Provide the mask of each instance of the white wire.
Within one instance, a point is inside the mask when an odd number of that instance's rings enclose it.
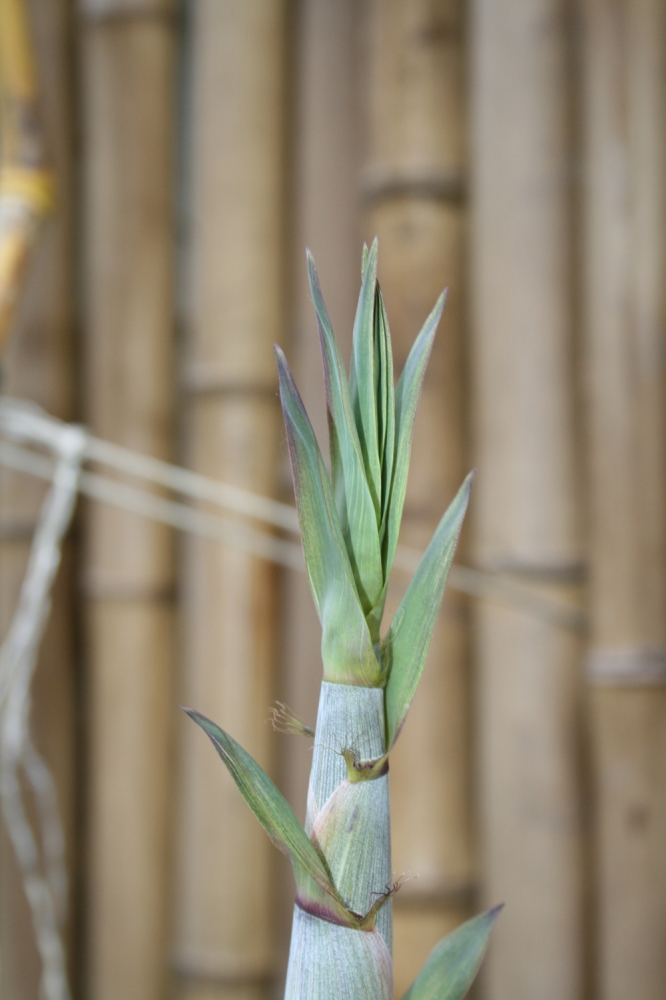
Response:
[[[86,432],[85,459],[165,487],[182,496],[213,503],[229,511],[255,519],[293,533],[299,533],[298,516],[295,507],[229,484],[220,482],[149,456],[144,455],[95,437]],[[0,402],[0,429],[10,438],[44,446],[53,451],[59,429],[65,425],[44,413],[32,404],[4,398]]]
[[[187,505],[165,499],[96,474],[80,473],[79,492],[93,499],[112,504],[183,531],[230,545],[292,569],[304,570],[304,562],[300,545],[284,540],[242,524],[197,510]],[[53,463],[50,459],[15,445],[0,441],[0,463],[48,481],[53,473]]]

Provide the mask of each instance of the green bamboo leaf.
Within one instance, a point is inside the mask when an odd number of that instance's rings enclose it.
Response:
[[[395,391],[395,416],[396,436],[395,457],[389,509],[385,527],[385,571],[388,575],[395,555],[406,489],[414,421],[420,393],[436,330],[444,308],[446,293],[442,293],[413,345]]]
[[[378,500],[371,495],[371,485],[366,478],[362,452],[352,406],[346,372],[324,303],[313,258],[308,252],[308,268],[311,292],[317,316],[325,378],[331,440],[332,477],[339,515],[360,600],[366,615],[374,607],[381,593],[384,584],[378,529]],[[370,268],[366,268],[366,278]]]
[[[395,446],[395,412],[393,360],[390,332],[383,296],[377,285],[375,312],[376,327],[375,338],[378,372],[378,446],[382,464],[381,477],[381,511],[383,528],[390,506],[390,495],[393,477],[393,469]]]
[[[381,469],[380,500],[381,516],[380,539],[382,546],[382,562],[384,578],[384,586],[372,610],[366,615],[371,635],[375,641],[379,635],[387,593],[388,577],[386,534],[385,524],[389,515],[395,444],[395,416],[393,374],[393,361],[389,326],[382,294],[378,284],[376,284],[375,301],[373,322],[374,332],[375,375],[377,383],[376,402],[376,419],[378,447]]]
[[[374,503],[377,523],[381,517],[381,464],[378,437],[378,370],[377,366],[375,316],[378,242],[375,238],[368,253],[363,272],[363,279],[354,323],[352,357],[350,372],[351,400],[368,482]]]
[[[420,679],[461,529],[468,502],[473,474],[470,473],[442,518],[395,615],[386,639],[390,665],[386,693],[386,707],[389,750],[395,742],[403,724]]]
[[[208,735],[247,803],[264,828],[272,842],[290,858],[297,884],[299,901],[302,905],[349,927],[359,927],[359,921],[343,904],[323,860],[301,826],[291,807],[268,776],[252,757],[220,727],[196,711],[185,708],[186,712]]]
[[[351,566],[335,507],[330,482],[315,435],[281,349],[276,348],[281,397],[307,569],[317,610],[322,626],[322,654],[325,680],[367,686],[376,686],[380,679],[380,668],[362,606],[359,599]]]
[[[503,906],[499,906],[468,921],[437,944],[430,954],[419,976],[404,995],[402,1000],[462,1000],[468,991],[478,971],[486,949],[493,926]]]

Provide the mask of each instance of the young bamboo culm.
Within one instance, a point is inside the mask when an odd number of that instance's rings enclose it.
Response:
[[[392,896],[395,891],[391,867],[388,762],[419,682],[467,506],[471,483],[469,475],[441,520],[386,634],[380,634],[389,575],[396,549],[406,487],[413,426],[419,394],[445,298],[442,294],[416,339],[395,388],[389,326],[377,275],[377,241],[363,255],[361,291],[354,325],[350,371],[347,375],[321,294],[314,261],[308,253],[309,280],[319,328],[329,420],[330,475],[282,351],[276,348],[281,397],[306,564],[322,631],[323,676],[304,829],[274,783],[232,737],[195,711],[188,713],[206,731],[247,802],[274,843],[291,858],[297,888],[285,1000],[392,1000]],[[498,908],[465,923],[435,947],[403,1000],[459,1000],[465,995],[479,967]]]

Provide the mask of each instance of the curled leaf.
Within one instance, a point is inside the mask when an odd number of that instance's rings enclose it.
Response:
[[[313,258],[308,253],[308,267],[311,292],[317,316],[324,370],[329,418],[333,483],[344,535],[360,599],[366,614],[375,606],[383,587],[383,579],[378,528],[378,499],[373,496],[372,481],[367,478],[345,369],[323,299]],[[370,257],[364,278],[364,286],[371,277]]]
[[[375,506],[377,524],[381,515],[381,455],[379,444],[377,420],[378,360],[375,349],[376,287],[378,241],[375,239],[368,253],[363,272],[362,284],[354,324],[352,358],[350,377],[352,405],[364,462],[365,472]]]
[[[322,627],[322,655],[325,679],[333,682],[374,686],[380,681],[380,668],[361,603],[335,506],[330,482],[315,435],[282,351],[276,347],[281,397],[306,564],[316,607]]]

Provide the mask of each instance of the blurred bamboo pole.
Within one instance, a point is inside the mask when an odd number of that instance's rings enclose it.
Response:
[[[475,557],[481,568],[498,570],[556,595],[566,595],[581,572],[576,503],[573,422],[573,382],[569,127],[566,4],[561,0],[517,0],[510,4],[476,0],[472,6],[472,298],[474,327],[473,394],[476,450]],[[583,988],[582,839],[579,791],[577,716],[579,712],[578,643],[575,636],[518,612],[480,603],[476,616],[478,671],[479,807],[485,902],[507,902],[485,967],[485,991],[490,1000],[579,1000]]]
[[[2,390],[9,395],[33,400],[61,419],[72,420],[74,413],[72,331],[73,298],[72,132],[71,43],[68,0],[34,0],[26,7],[11,0],[0,3],[0,45],[4,85],[9,68],[20,88],[9,108],[4,106],[2,145],[3,167],[0,198],[16,207],[15,199],[26,201],[10,217],[20,223],[17,229],[3,229],[1,337],[14,325],[11,339],[3,345]],[[70,909],[79,847],[75,827],[75,659],[73,629],[71,552],[68,546],[54,590],[53,603],[33,685],[32,729],[39,749],[53,773],[66,837]],[[0,990],[2,997],[38,998],[40,970],[27,903],[11,846],[3,829],[0,833]],[[44,488],[33,480],[2,469],[0,476],[0,633],[4,636],[13,613]],[[44,194],[52,201],[55,181],[58,191],[58,210],[35,244]],[[28,11],[31,23],[19,26],[25,41],[17,41],[9,18],[22,18]],[[16,117],[27,128],[16,142],[8,134],[17,124]],[[67,943],[72,946],[72,914],[65,932]],[[34,50],[39,69],[36,74],[26,44]],[[45,172],[47,146],[54,169]],[[25,38],[28,27],[32,34],[32,44]]]
[[[189,94],[191,210],[190,229],[191,278],[185,323],[188,335],[182,376],[188,464],[195,470],[266,495],[274,494],[281,430],[272,344],[283,336],[283,161],[286,4],[281,0],[241,4],[226,0],[197,0],[192,5]],[[253,1000],[266,997],[275,972],[271,896],[272,847],[198,730],[183,720],[180,775],[177,912],[175,955],[180,1000]],[[184,647],[182,699],[219,721],[270,771],[270,729],[267,723],[276,653],[274,568],[242,552],[190,539],[187,544],[183,581]]]
[[[38,87],[27,7],[24,0],[3,0],[0,4],[0,350],[4,345],[16,311],[29,257],[44,219],[54,208],[54,174],[47,161]]]
[[[401,539],[407,544],[423,548],[466,472],[463,404],[463,334],[462,269],[465,217],[463,178],[465,165],[463,3],[446,0],[375,0],[368,11],[369,75],[368,159],[362,175],[367,237],[379,235],[379,275],[385,292],[398,373],[422,323],[442,289],[449,286],[449,297],[426,379],[419,411]],[[466,666],[467,632],[464,600],[450,592],[431,648],[430,661],[408,723],[390,763],[395,870],[419,876],[405,884],[396,897],[394,911],[396,996],[409,986],[435,942],[467,916],[473,895],[468,785],[469,779]],[[395,593],[390,599],[389,613],[395,610]]]
[[[591,485],[591,583],[592,647],[588,662],[596,786],[598,870],[598,971],[600,1000],[632,996],[653,1000],[663,997],[666,981],[666,602],[666,380],[665,376],[666,154],[666,8],[660,0],[643,0],[639,3],[585,0],[583,37],[586,237],[585,242],[585,283],[587,374]]]
[[[86,895],[87,990],[97,1000],[161,1000],[166,990],[168,909],[167,860],[171,774],[169,746],[173,704],[173,563],[170,531],[138,516],[97,503],[88,510],[85,570],[89,769],[87,812],[89,840]],[[86,0],[80,5],[84,133],[84,256],[85,418],[94,434],[154,456],[168,457],[171,450],[173,319],[173,224],[174,28],[169,0]]]
[[[292,331],[286,345],[290,365],[324,451],[328,437],[325,404],[321,390],[321,358],[314,311],[310,296],[305,265],[305,246],[314,252],[331,318],[346,361],[351,351],[351,335],[360,281],[361,243],[358,204],[359,121],[357,75],[359,20],[357,0],[299,0],[295,9],[293,52],[295,57],[293,145],[291,182],[293,222],[290,261]],[[283,635],[279,696],[301,719],[315,721],[321,680],[321,632],[306,575],[290,572],[286,577],[282,605]],[[300,819],[304,819],[308,782],[312,756],[306,741],[283,736],[279,738],[281,786]],[[290,866],[285,858],[283,886],[279,895],[284,914],[278,921],[281,937],[278,948],[286,963],[291,927],[293,878]],[[286,455],[282,455],[286,499],[294,501]]]

